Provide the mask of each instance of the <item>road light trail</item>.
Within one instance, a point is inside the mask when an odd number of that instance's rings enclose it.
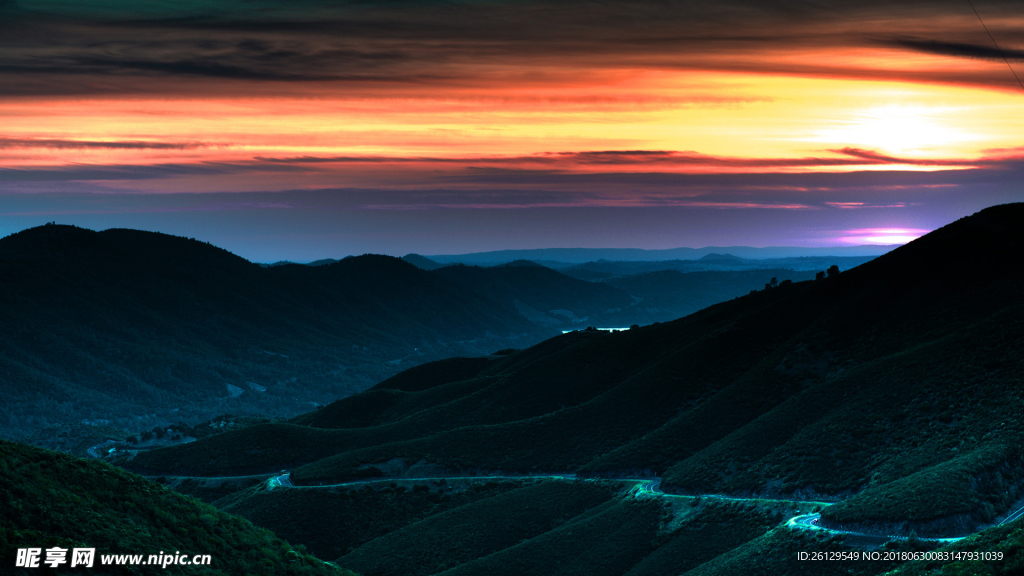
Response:
[[[291,480],[289,471],[278,474],[241,476],[208,477],[162,476],[167,479],[226,480],[266,478],[265,490],[269,492],[279,488],[296,489],[327,489],[407,482],[509,480],[604,481],[636,484],[627,493],[635,498],[695,499],[716,500],[730,502],[763,502],[808,505],[826,507],[834,504],[829,502],[788,499],[749,497],[738,497],[716,494],[695,494],[689,495],[665,493],[660,489],[661,479],[613,478],[582,478],[569,474],[535,475],[447,476],[396,478],[377,478],[319,485],[295,485]],[[876,540],[880,543],[890,540],[906,540],[907,536],[883,535],[832,528],[821,525],[819,512],[794,516],[783,525],[792,529],[821,531],[839,535],[853,536],[870,540]],[[917,537],[922,541],[942,543],[952,543],[966,538],[966,536],[950,537]],[[1002,525],[1024,516],[1024,505],[996,525]]]

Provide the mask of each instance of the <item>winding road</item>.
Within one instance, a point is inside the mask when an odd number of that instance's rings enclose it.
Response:
[[[1006,518],[996,525],[1002,525],[1009,522],[1016,520],[1024,515],[1024,505],[1013,512],[1009,514]]]
[[[284,473],[269,479],[267,486],[268,491],[280,487],[304,489],[325,489],[400,482],[424,482],[444,480],[455,481],[510,480],[535,480],[588,481],[606,481],[637,484],[630,491],[631,496],[639,498],[644,496],[670,498],[695,499],[695,498],[743,502],[771,502],[826,506],[831,504],[827,502],[784,499],[735,497],[715,494],[685,495],[666,493],[660,490],[661,479],[615,478],[581,478],[570,474],[556,475],[508,475],[462,476],[402,477],[378,478],[331,484],[295,486],[290,479],[290,473]]]
[[[472,476],[421,477],[411,478],[390,478],[361,480],[332,484],[308,486],[295,486],[290,479],[290,473],[285,473],[269,478],[267,485],[268,491],[278,488],[311,489],[336,488],[410,481],[467,480],[513,480],[536,479],[572,481],[605,480],[636,484],[629,492],[635,498],[647,497],[693,499],[697,498],[741,502],[771,502],[820,506],[831,506],[830,502],[788,499],[754,498],[735,497],[716,494],[684,495],[665,493],[660,489],[661,479],[615,479],[597,478],[593,479],[579,478],[573,475]],[[907,539],[907,536],[873,534],[825,527],[820,524],[820,513],[811,513],[798,515],[788,520],[784,525],[792,529],[818,531],[853,537],[856,545],[879,545],[891,540]],[[918,537],[918,540],[944,544],[963,540],[966,536],[954,537]],[[1012,512],[995,526],[1003,525],[1024,516],[1024,504]]]
[[[700,494],[686,495],[666,493],[660,489],[661,479],[613,478],[579,478],[572,474],[528,475],[460,476],[405,477],[378,478],[319,485],[295,485],[291,480],[289,471],[276,474],[265,474],[242,476],[205,477],[185,476],[159,476],[165,479],[221,480],[266,479],[266,492],[281,488],[292,489],[322,489],[343,488],[403,482],[510,480],[609,481],[636,484],[628,493],[635,498],[649,497],[671,499],[705,499],[738,502],[764,502],[826,507],[834,504],[829,502],[791,499],[765,498],[760,497],[750,498],[713,494]],[[907,536],[873,534],[827,527],[820,525],[820,513],[808,513],[792,517],[784,525],[790,529],[826,532],[851,537],[854,545],[879,545],[891,540],[907,539]],[[950,537],[918,537],[918,540],[944,544],[963,540],[966,536]],[[994,526],[1002,525],[1024,516],[1023,504]]]

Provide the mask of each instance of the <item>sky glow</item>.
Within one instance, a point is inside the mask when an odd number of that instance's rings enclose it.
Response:
[[[226,2],[216,4],[7,2],[0,10],[0,234],[54,220],[91,227],[132,226],[204,238],[258,261],[281,256],[299,260],[371,251],[438,253],[527,247],[543,241],[565,246],[839,245],[850,243],[900,243],[990,204],[1024,200],[1024,94],[966,3],[915,2],[893,11],[887,3],[707,3],[469,2],[449,4]],[[1024,17],[1015,3],[984,2],[977,6],[1013,67],[1024,70]],[[355,233],[347,223],[367,212],[394,213],[421,212],[415,223],[374,216],[374,229]],[[663,227],[654,233],[606,234],[613,220]],[[482,233],[478,224],[513,208],[501,237]],[[529,234],[541,223],[561,218],[573,234]],[[676,218],[636,219],[643,209],[665,210]],[[336,219],[308,221],[306,213],[326,211]],[[870,228],[907,230],[866,234],[843,232]],[[695,223],[710,219],[718,226],[712,234]]]

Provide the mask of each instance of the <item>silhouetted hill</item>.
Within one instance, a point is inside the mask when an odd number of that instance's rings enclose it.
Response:
[[[331,264],[338,262],[338,259],[325,258],[327,259],[321,259],[310,262],[306,265],[313,266],[321,266]]]
[[[117,229],[100,232],[49,224],[0,239],[0,397],[0,432],[8,437],[52,426],[89,421],[139,430],[182,419],[194,423],[226,412],[290,415],[363,389],[407,366],[455,355],[480,355],[502,348],[527,346],[555,333],[566,320],[540,313],[539,325],[512,306],[518,288],[525,290],[521,300],[552,308],[604,309],[627,298],[609,287],[597,287],[566,277],[540,277],[551,270],[511,269],[478,275],[498,277],[495,296],[481,292],[492,287],[485,280],[425,271],[394,257],[366,255],[317,266],[290,264],[262,267],[209,244],[163,234]]]
[[[741,263],[745,261],[745,259],[729,254],[710,253],[698,259],[698,261],[705,262],[722,262]]]
[[[446,265],[438,263],[418,254],[411,253],[402,257],[403,260],[421,269],[428,270],[433,270],[444,266]]]
[[[190,562],[198,555],[209,555],[209,565],[169,568],[202,575],[231,574],[350,575],[352,573],[298,551],[266,530],[255,527],[249,522],[183,496],[150,481],[100,462],[86,460],[21,444],[0,441],[0,502],[5,512],[0,517],[0,557],[4,561],[4,574],[53,573],[46,567],[47,553],[41,552],[37,568],[14,568],[18,548],[63,548],[67,552],[60,573],[133,574],[160,573],[163,567],[146,566],[150,556],[184,554]],[[78,547],[95,548],[93,568],[68,570],[72,558],[72,549]],[[103,558],[108,555],[142,555],[143,566],[123,567],[104,565]]]
[[[677,321],[616,333],[574,332],[472,368],[453,363],[459,381],[428,372],[430,386],[377,389],[337,402],[310,426],[270,424],[140,455],[128,465],[152,473],[183,471],[213,475],[307,463],[291,472],[295,484],[310,484],[377,475],[401,475],[413,465],[451,471],[557,472],[572,470],[582,475],[662,474],[666,490],[696,493],[771,494],[847,498],[823,513],[823,522],[872,529],[917,529],[919,534],[970,531],[998,517],[1019,497],[1024,475],[1024,427],[1018,416],[1024,360],[1024,301],[1019,297],[1024,268],[1005,265],[1024,255],[1024,204],[994,207],[960,220],[873,261],[827,279],[781,285],[711,307]],[[356,420],[345,406],[376,405],[373,419]]]
[[[507,265],[488,268],[458,265],[437,269],[434,273],[503,304],[510,311],[515,311],[532,321],[539,324],[560,325],[583,322],[595,315],[628,307],[634,302],[630,296],[610,286],[588,282],[569,277],[551,269],[531,263],[518,262]]]
[[[271,263],[261,263],[258,265],[265,268],[289,265],[321,266],[338,262],[338,260],[329,258],[325,259],[321,259],[306,263],[299,263],[288,261],[279,261]]]

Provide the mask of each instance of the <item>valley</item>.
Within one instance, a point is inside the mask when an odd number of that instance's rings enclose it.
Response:
[[[1022,393],[1024,318],[1019,268],[996,268],[1024,250],[1023,205],[1006,205],[979,212],[851,270],[765,286],[676,320],[614,331],[587,329],[561,332],[530,346],[427,362],[397,373],[362,391],[292,417],[225,417],[133,438],[89,444],[87,453],[252,522],[338,566],[366,575],[552,573],[622,575],[789,573],[840,574],[924,574],[938,566],[919,551],[1002,551],[998,562],[938,565],[971,566],[997,572],[1024,559],[1024,452],[1024,429],[1016,413]],[[436,269],[450,285],[485,287],[496,310],[515,311],[519,301],[538,311],[558,305],[576,316],[574,297],[585,289],[543,267],[523,263],[492,269],[460,266]],[[889,551],[893,561],[802,565],[797,551],[846,552],[866,549]],[[591,283],[597,308],[611,305],[621,292],[612,286]],[[306,268],[328,270],[345,262]]]

